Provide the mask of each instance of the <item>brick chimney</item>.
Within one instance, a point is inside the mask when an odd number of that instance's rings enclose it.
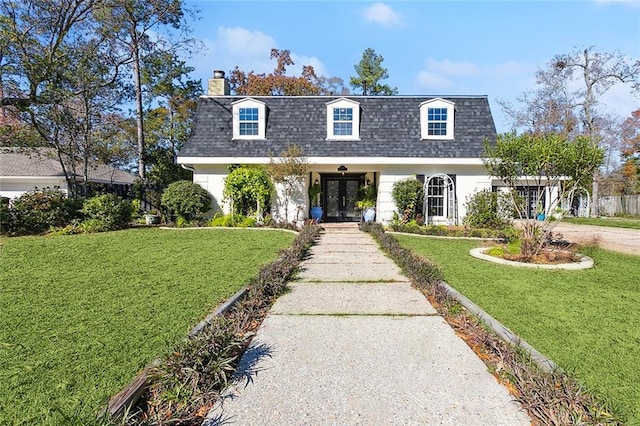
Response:
[[[220,70],[214,70],[213,74],[213,78],[208,80],[208,96],[225,96],[230,95],[230,88],[228,80],[225,77],[225,72]]]

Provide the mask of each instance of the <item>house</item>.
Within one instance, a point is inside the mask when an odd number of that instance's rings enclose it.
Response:
[[[475,191],[494,188],[500,184],[488,176],[481,158],[486,140],[495,142],[496,132],[488,100],[486,96],[261,96],[229,96],[229,86],[222,71],[216,71],[209,83],[208,95],[200,97],[191,137],[178,154],[178,163],[194,171],[194,180],[213,195],[215,209],[229,210],[223,199],[224,180],[231,164],[268,164],[272,155],[279,155],[290,143],[301,147],[308,159],[309,173],[288,209],[290,221],[308,217],[310,207],[306,189],[316,182],[321,184],[322,194],[323,220],[327,222],[360,220],[360,212],[355,208],[359,189],[367,185],[374,185],[377,194],[376,221],[385,223],[393,219],[396,209],[392,194],[394,182],[415,176],[425,184],[425,215],[430,223],[459,224],[465,215],[465,202]],[[285,220],[282,205],[274,205],[271,210],[274,217]]]
[[[59,161],[52,150],[44,148],[25,149],[21,148],[0,148],[0,197],[12,199],[18,197],[26,192],[37,189],[58,187],[68,194],[70,189]],[[136,176],[113,167],[102,164],[96,164],[89,169],[88,174],[89,182],[94,185],[103,185],[123,196],[135,180]],[[79,175],[75,180],[79,182],[83,179]]]

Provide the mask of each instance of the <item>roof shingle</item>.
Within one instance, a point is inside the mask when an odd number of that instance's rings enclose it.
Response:
[[[438,98],[430,96],[345,96],[360,103],[360,141],[326,140],[327,112],[326,104],[340,98],[335,96],[299,97],[250,97],[266,103],[267,113],[266,140],[233,140],[232,103],[248,97],[244,96],[224,96],[218,97],[204,96],[200,98],[191,136],[180,152],[179,157],[266,157],[271,153],[276,154],[286,149],[288,144],[297,144],[309,157],[398,157],[421,158],[479,158],[484,150],[484,140],[496,140],[496,132],[487,96],[440,97],[455,103],[455,117],[454,140],[421,140],[419,107],[422,102]]]

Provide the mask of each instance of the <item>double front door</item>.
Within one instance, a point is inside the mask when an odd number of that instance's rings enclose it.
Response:
[[[324,220],[327,222],[340,222],[359,221],[360,217],[360,213],[356,207],[358,199],[360,185],[362,184],[363,176],[323,176],[322,180],[323,196],[325,215]]]

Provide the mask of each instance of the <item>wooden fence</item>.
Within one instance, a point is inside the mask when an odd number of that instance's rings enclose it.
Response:
[[[622,196],[609,196],[598,198],[597,209],[599,215],[613,216],[616,215],[640,215],[640,195],[626,195]]]

